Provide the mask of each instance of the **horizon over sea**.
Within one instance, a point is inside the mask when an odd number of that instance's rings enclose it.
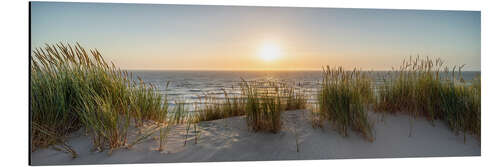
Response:
[[[304,91],[308,98],[308,102],[316,102],[315,97],[322,78],[322,71],[209,71],[205,70],[201,71],[181,70],[127,70],[131,75],[133,80],[137,81],[137,77],[140,77],[146,84],[150,84],[156,87],[161,94],[167,95],[171,104],[178,100],[191,104],[198,101],[199,97],[205,94],[209,94],[221,99],[224,97],[224,91],[230,95],[238,95],[242,92],[238,88],[242,79],[249,81],[260,80],[274,80],[289,83],[297,89]],[[367,72],[372,79],[375,87],[383,82],[383,76],[387,75],[389,71],[361,71]],[[480,75],[481,71],[463,71],[463,78],[467,81],[472,80],[475,76]],[[169,82],[168,90],[166,87],[167,82]]]

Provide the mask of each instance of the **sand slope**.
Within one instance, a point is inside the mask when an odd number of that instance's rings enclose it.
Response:
[[[80,156],[74,159],[68,154],[50,149],[44,149],[33,152],[31,161],[33,165],[70,164],[95,164],[128,163],[184,162],[238,161],[273,160],[300,160],[350,158],[384,158],[407,157],[450,156],[479,156],[481,151],[479,140],[467,135],[465,144],[463,135],[456,136],[442,122],[437,121],[433,127],[427,120],[419,118],[413,122],[412,136],[409,137],[409,123],[408,116],[402,115],[384,115],[376,113],[370,113],[370,118],[374,121],[375,135],[376,139],[372,144],[351,131],[348,137],[343,137],[326,124],[324,129],[313,129],[308,118],[308,111],[298,110],[285,112],[283,115],[284,129],[278,134],[266,133],[257,133],[249,132],[246,126],[245,117],[237,117],[200,123],[202,133],[196,145],[194,141],[194,137],[191,133],[185,146],[184,145],[185,126],[177,126],[173,129],[169,137],[166,150],[162,152],[157,151],[158,145],[157,141],[153,138],[134,146],[131,150],[124,149],[116,150],[110,155],[105,152],[91,152],[92,145],[87,136],[77,135],[70,138],[68,142],[77,152]],[[299,144],[299,152],[296,151],[296,139],[293,127],[296,127]],[[132,134],[130,141],[134,138]]]

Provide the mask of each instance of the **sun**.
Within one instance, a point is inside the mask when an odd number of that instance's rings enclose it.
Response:
[[[259,49],[259,57],[263,60],[267,62],[269,62],[275,60],[281,56],[281,51],[279,46],[274,43],[264,43]]]

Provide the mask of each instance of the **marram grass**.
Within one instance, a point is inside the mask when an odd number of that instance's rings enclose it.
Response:
[[[287,110],[304,109],[306,108],[307,100],[304,93],[293,88],[288,84],[275,81],[247,81],[243,80],[240,84],[240,88],[242,91],[242,96],[236,95],[229,95],[225,89],[224,92],[224,98],[220,100],[213,96],[207,93],[202,97],[199,98],[199,102],[195,107],[200,121],[207,121],[221,119],[230,117],[246,115],[248,110],[255,110],[247,103],[259,97],[259,104],[270,98],[274,98],[274,101],[279,101],[280,106],[276,106],[281,110]]]
[[[199,121],[207,121],[221,119],[229,117],[240,116],[245,115],[245,100],[243,97],[227,95],[229,94],[224,90],[224,98],[221,102],[214,96],[207,93],[202,97],[199,98],[199,102],[196,106],[196,111]]]
[[[202,98],[194,113],[186,112],[183,102],[178,101],[173,109],[169,108],[167,97],[160,94],[153,85],[147,85],[140,78],[136,83],[128,79],[129,74],[105,62],[97,50],[86,50],[78,44],[73,46],[60,43],[33,50],[30,69],[30,96],[32,132],[31,143],[34,149],[62,142],[64,149],[76,156],[75,152],[64,143],[67,135],[81,128],[90,135],[96,151],[111,150],[127,146],[131,146],[159,131],[159,150],[164,150],[171,127],[177,124],[186,124],[186,141],[191,125],[198,134],[197,122],[246,115],[247,126],[254,131],[266,131],[277,133],[282,129],[281,113],[287,110],[305,109],[307,100],[304,94],[288,84],[276,81],[243,81],[240,85],[242,96],[230,96],[226,93],[221,102],[209,95]],[[329,68],[323,69],[323,77],[318,97],[319,103],[311,114],[313,127],[321,127],[323,121],[329,121],[343,135],[348,135],[349,129],[359,133],[368,140],[373,141],[372,126],[367,114],[368,108],[374,104],[376,112],[406,112],[413,116],[421,115],[431,120],[442,120],[455,132],[470,133],[479,137],[481,129],[481,81],[479,77],[470,82],[465,82],[461,76],[461,67],[450,69],[442,68],[442,60],[417,59],[403,63],[400,69],[393,71],[391,77],[379,87],[377,93],[373,92],[371,79],[366,74],[357,70],[347,71],[341,68]],[[141,126],[147,121],[155,121],[156,128],[132,142],[128,142],[128,132],[132,122],[137,126]]]
[[[380,85],[378,99],[376,105],[376,111],[393,113],[400,112],[404,112],[410,114],[410,116],[422,116],[431,121],[438,120],[443,120],[454,132],[470,133],[478,137],[480,136],[481,109],[480,106],[481,102],[480,75],[470,82],[466,82],[462,77],[462,71],[463,65],[450,68],[443,66],[444,62],[440,59],[422,59],[418,57],[414,59],[405,60],[399,68],[390,72],[383,85]]]
[[[282,129],[281,115],[285,110],[298,109],[305,109],[306,99],[304,94],[295,91],[295,89],[286,83],[275,81],[248,81],[242,80],[241,87],[243,96],[246,100],[245,107],[246,118],[248,127],[253,131],[268,131],[274,133],[278,132]]]
[[[164,117],[168,106],[158,93],[151,87],[142,83],[136,84],[129,81],[127,73],[118,69],[104,61],[100,53],[96,50],[86,50],[77,43],[73,46],[60,43],[55,45],[47,45],[43,48],[38,48],[34,50],[31,57],[30,76],[31,87],[30,92],[32,131],[31,143],[34,149],[61,142],[70,133],[83,127],[91,134],[95,148],[99,150],[107,149],[111,150],[125,145],[127,141],[127,132],[131,119],[135,119],[137,124],[141,124],[144,119],[159,121]]]
[[[368,118],[367,112],[368,105],[372,102],[374,98],[371,86],[371,81],[367,74],[354,69],[353,71],[345,71],[342,67],[336,68],[330,68],[328,65],[323,71],[323,79],[318,97],[319,103],[319,111],[314,111],[313,118],[313,127],[320,127],[322,118],[323,119],[330,121],[340,134],[347,137],[349,129],[360,133],[365,138],[370,141],[374,140],[372,132],[372,124]]]

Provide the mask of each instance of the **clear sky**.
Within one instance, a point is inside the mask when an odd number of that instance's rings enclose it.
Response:
[[[32,47],[40,47],[47,43],[67,42],[71,43],[78,42],[86,48],[97,48],[103,55],[106,60],[112,61],[121,69],[171,69],[212,70],[319,70],[323,65],[342,66],[348,68],[359,67],[365,70],[387,70],[399,65],[403,59],[413,55],[417,55],[442,58],[450,65],[466,64],[465,70],[480,70],[481,38],[480,12],[476,11],[383,10],[371,9],[305,8],[212,6],[173,5],[161,4],[129,4],[32,2],[31,11],[31,39]]]

